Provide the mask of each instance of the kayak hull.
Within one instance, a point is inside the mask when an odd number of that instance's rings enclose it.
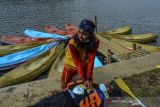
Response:
[[[50,68],[50,67],[56,58],[57,56],[56,57],[57,53],[56,50],[59,49],[63,49],[64,44],[62,44],[60,45],[55,47],[43,53],[36,57],[31,60],[28,61],[24,63],[18,67],[12,70],[0,78],[0,88],[13,85],[26,82],[31,80],[35,78]]]
[[[33,38],[27,37],[21,36],[23,37],[11,35],[3,35],[0,40],[2,43],[9,44],[18,44],[25,43],[38,42],[45,41],[49,39],[41,38]],[[52,38],[52,40],[53,40],[53,39]]]

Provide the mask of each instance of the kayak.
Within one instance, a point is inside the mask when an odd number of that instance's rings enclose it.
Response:
[[[153,41],[159,36],[153,33],[143,34],[139,34],[125,35],[110,35],[102,34],[101,32],[100,36],[102,36],[110,40],[114,38],[122,39],[128,41],[140,43],[145,43]]]
[[[131,42],[119,39],[112,39],[111,42],[113,42],[119,45],[127,48],[128,49],[132,49],[133,48],[133,44],[136,44],[137,47],[142,47],[142,49],[146,50],[152,53],[153,52],[160,52],[160,47],[158,46],[154,46],[142,44],[137,43],[133,42]]]
[[[77,34],[78,32],[78,28],[71,23],[66,23],[68,24],[64,24],[66,25],[64,26],[66,31],[67,31],[69,35],[73,36]]]
[[[123,35],[130,34],[132,30],[133,29],[129,26],[125,26],[115,29],[101,32],[97,33],[100,35],[101,34],[106,34],[104,35],[108,34],[106,35],[112,35],[112,34],[116,35],[119,34]]]
[[[24,62],[25,62],[37,56],[46,51],[54,46],[55,46],[59,43],[58,42],[54,42],[54,43],[47,44],[35,47],[35,48],[28,49],[23,51],[8,55],[0,57],[0,71],[3,70],[4,70],[16,67],[17,66]]]
[[[53,26],[46,25],[44,28],[44,29],[47,33],[56,34],[63,35],[64,36],[69,35],[73,36],[77,34],[78,30],[78,28],[72,24],[70,23],[66,23],[68,24],[65,24],[64,28],[65,26],[65,30],[62,30],[57,28]]]
[[[47,38],[62,39],[66,39],[69,37],[67,36],[60,35],[56,34],[53,34],[42,32],[29,29],[27,29],[23,32],[28,36],[34,38]],[[131,31],[132,30],[131,27],[127,26],[126,26],[112,30],[107,31],[98,33],[98,34],[102,35],[100,34],[106,34],[104,35],[109,34],[129,34]],[[78,32],[78,28],[77,30],[73,30],[74,33],[73,34],[77,32]],[[70,30],[71,29],[70,31],[72,31],[71,26]],[[70,29],[68,28],[66,27],[66,29]]]
[[[29,29],[27,29],[23,32],[28,36],[34,38],[52,38],[61,40],[62,39],[68,39],[68,36],[65,36],[57,34],[53,34],[42,32]]]
[[[59,29],[53,26],[46,25],[45,24],[44,29],[47,33],[53,34],[57,34],[65,36],[68,35],[68,32],[64,30]]]
[[[50,72],[49,70],[48,78],[51,78],[62,73],[64,65],[64,64],[65,50],[62,50],[59,54],[58,56],[51,67]],[[103,65],[99,59],[98,59],[96,55],[94,62],[94,68],[100,67],[103,66]]]
[[[1,43],[8,44],[17,44],[26,43],[35,42],[39,42],[48,40],[52,40],[50,39],[41,38],[37,38],[23,37],[25,36],[21,37],[23,36],[19,37],[21,36],[8,35],[5,35],[1,36],[1,40],[0,38]]]
[[[51,64],[53,63],[57,56],[55,55],[58,55],[56,50],[58,49],[59,50],[63,50],[64,44],[62,44],[57,46],[56,46],[34,58],[22,64],[18,67],[12,70],[6,74],[4,76],[0,77],[0,88],[13,85],[26,82],[31,80],[35,78],[50,68]]]
[[[25,50],[26,49],[32,48],[38,46],[51,43],[57,40],[51,40],[49,41],[35,42],[29,43],[25,43],[13,45],[9,45],[1,46],[0,44],[0,48],[1,52],[0,50],[0,56],[2,56],[14,53]]]
[[[34,38],[21,36],[20,38],[20,36],[8,35],[3,35],[0,40],[2,44],[19,44],[23,43],[38,42],[48,40],[53,40],[53,38]],[[45,31],[51,34],[58,34],[64,36],[75,35],[78,31],[78,30],[74,25],[70,24],[65,24],[65,27],[66,31],[64,30],[58,29],[53,26],[46,25],[44,28]]]

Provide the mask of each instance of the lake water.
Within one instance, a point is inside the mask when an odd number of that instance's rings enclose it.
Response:
[[[160,0],[1,0],[0,7],[0,36],[5,34],[22,35],[23,35],[23,33],[24,29],[29,28],[43,31],[44,24],[45,25],[53,25],[59,28],[63,28],[63,25],[66,23],[71,22],[77,25],[79,24],[81,20],[86,18],[89,19],[94,19],[95,14],[97,16],[98,24],[98,31],[110,30],[111,29],[121,27],[119,26],[130,25],[133,29],[133,33],[148,33],[152,32],[158,34],[160,34]],[[155,41],[153,45],[160,45],[160,38],[158,38],[156,43]]]

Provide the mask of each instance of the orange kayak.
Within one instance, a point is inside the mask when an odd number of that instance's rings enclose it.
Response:
[[[57,34],[65,36],[68,35],[74,36],[73,35],[77,34],[78,30],[78,28],[72,24],[70,23],[69,23],[64,25],[65,29],[66,30],[62,30],[57,28],[53,26],[46,25],[44,28],[45,31],[52,34]]]
[[[5,44],[20,44],[20,43],[40,42],[40,41],[51,40],[51,39],[49,39],[48,38],[46,39],[46,38],[30,38],[30,37],[24,37],[24,36],[23,37],[19,37],[19,36],[13,36],[13,35],[4,35],[4,36],[2,36],[0,40],[2,43],[5,43]],[[53,40],[53,39],[52,40]]]
[[[46,25],[45,27],[44,25],[44,29],[47,33],[56,34],[57,34],[65,36],[68,34],[67,31],[59,29],[53,26]]]
[[[67,23],[69,24],[65,24],[65,26],[64,26],[67,32],[72,36],[77,34],[78,30],[78,28],[71,23]]]

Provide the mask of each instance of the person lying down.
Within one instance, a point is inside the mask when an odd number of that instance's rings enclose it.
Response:
[[[72,82],[67,85],[67,88],[61,91],[55,90],[52,91],[52,96],[51,96],[40,101],[34,105],[28,107],[104,107],[104,106],[106,107],[105,102],[104,104],[105,99],[109,99],[109,97],[121,97],[122,95],[121,91],[118,89],[114,87],[116,86],[112,83],[108,84],[107,82],[106,84],[102,83],[101,84],[93,83],[93,87],[89,89],[86,88],[83,81],[79,80],[78,81]]]

